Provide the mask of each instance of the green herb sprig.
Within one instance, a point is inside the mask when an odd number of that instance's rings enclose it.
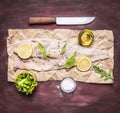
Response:
[[[94,71],[102,76],[100,77],[103,78],[104,76],[105,79],[104,80],[112,79],[113,81],[113,77],[111,73],[110,72],[106,72],[106,71],[97,66],[93,66]]]
[[[65,66],[68,70],[69,69],[74,66],[75,62],[76,58],[75,60],[77,54],[78,53],[74,52],[74,55],[68,58],[67,58]]]
[[[45,49],[41,43],[38,43],[39,52],[42,54],[43,54],[43,56],[45,59],[50,57],[50,54],[47,54]]]

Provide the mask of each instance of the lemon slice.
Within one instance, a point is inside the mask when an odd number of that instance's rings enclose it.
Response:
[[[20,58],[25,59],[29,58],[32,54],[33,49],[31,45],[28,43],[22,43],[18,46],[17,50],[17,53]]]
[[[85,56],[81,56],[81,58],[80,56],[77,62],[77,68],[81,71],[86,71],[90,69],[91,65],[91,59],[89,57]]]

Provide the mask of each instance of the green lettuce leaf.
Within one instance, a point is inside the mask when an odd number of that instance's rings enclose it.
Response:
[[[16,78],[14,82],[18,91],[19,91],[26,94],[27,95],[32,94],[33,91],[37,85],[37,81],[36,81],[35,77],[32,77],[34,76],[27,72],[23,72],[19,74]]]
[[[45,49],[41,43],[38,43],[39,52],[42,54],[43,54],[43,56],[45,59],[51,56],[49,55],[51,54],[47,54]]]
[[[63,55],[66,51],[66,47],[67,43],[65,43],[61,50],[61,53],[59,54]]]
[[[66,62],[65,67],[68,69],[74,66],[76,58],[76,54],[77,54],[75,51],[74,55],[68,58],[67,58]]]

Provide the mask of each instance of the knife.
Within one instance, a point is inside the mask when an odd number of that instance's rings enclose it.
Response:
[[[81,25],[88,24],[95,20],[95,17],[30,17],[29,20],[29,24],[32,24],[30,25],[35,24],[55,24],[56,23],[58,25]]]

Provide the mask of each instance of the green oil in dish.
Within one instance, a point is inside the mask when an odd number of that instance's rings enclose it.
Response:
[[[78,36],[79,44],[83,46],[90,46],[92,44],[94,37],[94,36],[91,30],[87,29],[86,29],[82,31],[81,31]]]

